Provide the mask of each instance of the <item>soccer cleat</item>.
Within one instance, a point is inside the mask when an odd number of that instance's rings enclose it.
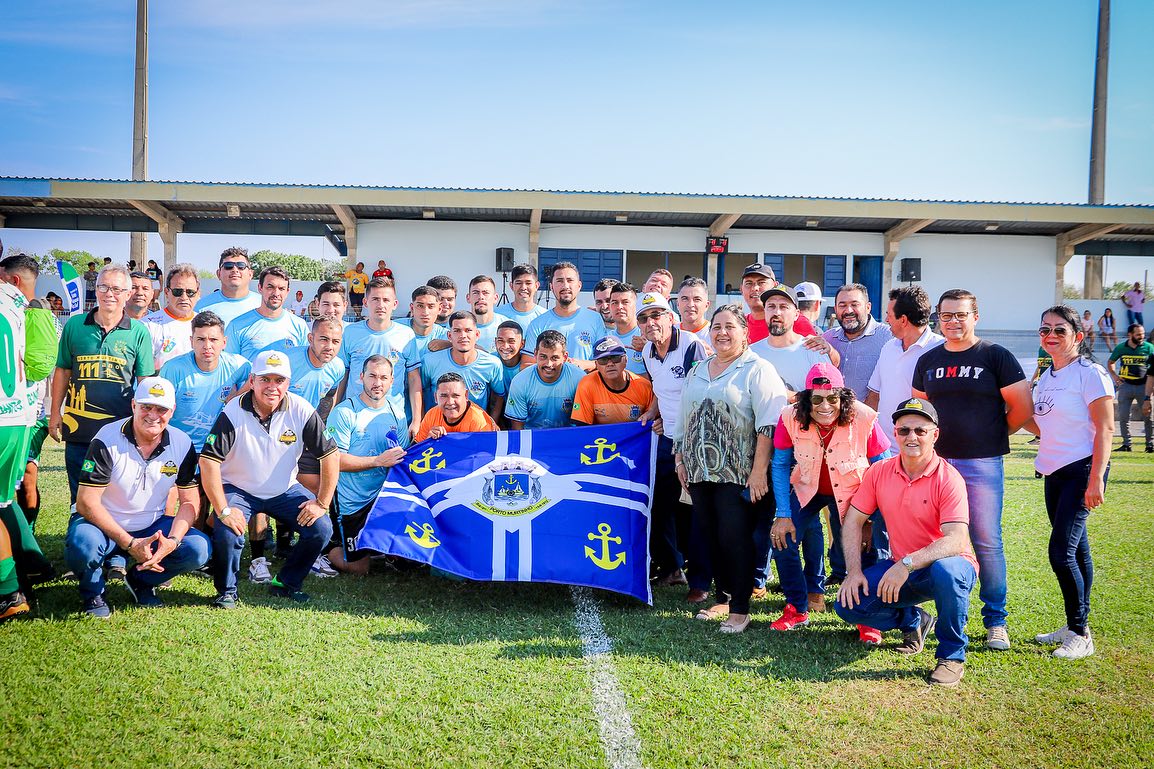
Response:
[[[264,557],[259,557],[252,560],[249,567],[249,581],[255,584],[263,584],[267,583],[272,579],[268,560]]]
[[[927,679],[929,684],[949,688],[957,686],[963,678],[964,672],[964,663],[960,661],[939,659],[936,666]]]
[[[237,605],[237,595],[231,592],[227,592],[219,595],[213,600],[211,605],[215,608],[228,610],[235,609]]]
[[[894,650],[899,653],[912,655],[920,653],[924,648],[925,639],[936,625],[936,617],[935,617],[919,607],[915,607],[919,617],[919,623],[917,628],[903,633],[903,642]],[[939,667],[947,660],[939,661]]]
[[[1011,645],[1007,627],[1003,625],[987,628],[986,635],[986,645],[989,650],[1004,651],[1009,650]]]
[[[331,578],[339,576],[339,572],[332,567],[330,559],[326,556],[320,554],[310,569],[311,575],[318,578]]]
[[[777,631],[786,631],[807,625],[809,621],[809,616],[808,612],[803,613],[798,611],[792,604],[787,603],[784,608],[783,615],[778,619],[771,623],[771,629]]]
[[[13,618],[30,612],[30,605],[23,593],[18,590],[0,597],[0,622],[6,621]]]
[[[143,582],[138,575],[136,570],[134,569],[126,573],[125,582],[125,587],[138,605],[145,608],[160,608],[165,605],[155,594],[155,589]]]
[[[1093,655],[1095,651],[1094,643],[1088,628],[1083,636],[1073,633],[1064,641],[1060,647],[1053,652],[1053,656],[1060,659],[1075,660],[1084,658]]]
[[[108,619],[111,614],[110,608],[106,602],[103,593],[102,594],[85,599],[82,605],[82,610],[87,616],[100,619]]]
[[[859,641],[869,646],[880,646],[883,642],[883,635],[880,630],[859,624],[857,627],[859,634]]]
[[[1065,624],[1062,627],[1052,632],[1043,634],[1039,634],[1035,636],[1035,641],[1040,644],[1061,644],[1074,634]]]

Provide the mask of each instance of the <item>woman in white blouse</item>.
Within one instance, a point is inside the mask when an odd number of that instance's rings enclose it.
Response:
[[[1064,659],[1079,659],[1095,653],[1088,620],[1093,569],[1087,526],[1090,511],[1103,503],[1114,427],[1114,386],[1105,369],[1079,355],[1083,334],[1077,311],[1067,306],[1054,306],[1043,312],[1039,332],[1042,346],[1054,360],[1052,365],[1039,379],[1034,391],[1034,416],[1026,427],[1042,437],[1034,467],[1044,478],[1045,502],[1052,529],[1049,545],[1049,559],[1063,595],[1067,624],[1054,632],[1036,636],[1039,643],[1060,643],[1053,656]]]
[[[753,505],[769,493],[768,472],[772,451],[772,431],[787,400],[786,387],[772,365],[749,351],[747,322],[739,305],[723,305],[713,313],[709,335],[715,354],[697,363],[687,376],[674,441],[676,470],[692,499],[695,522],[709,537],[716,585],[715,604],[699,612],[696,618],[706,620],[728,616],[719,629],[725,633],[742,633],[748,626],[754,575],[754,530],[757,518]]]

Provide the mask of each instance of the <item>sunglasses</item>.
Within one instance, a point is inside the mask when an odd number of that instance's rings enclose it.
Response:
[[[173,296],[178,298],[186,295],[190,297],[196,296],[198,293],[198,289],[169,288],[169,291]]]
[[[605,356],[597,359],[597,362],[618,363],[622,362],[626,356],[623,355],[612,355],[608,356]]]
[[[220,269],[229,270],[235,269],[242,270],[250,269],[247,262],[227,261],[220,263]]]
[[[1065,326],[1047,326],[1043,325],[1038,330],[1039,335],[1043,337],[1053,335],[1061,338],[1070,335],[1072,330]]]
[[[915,433],[918,437],[923,437],[929,433],[930,433],[933,428],[923,427],[900,427],[896,429],[896,433],[900,436],[908,436],[911,432]]]
[[[819,405],[824,401],[834,406],[840,402],[841,396],[838,392],[823,396],[816,394],[811,394],[810,400],[813,405]]]

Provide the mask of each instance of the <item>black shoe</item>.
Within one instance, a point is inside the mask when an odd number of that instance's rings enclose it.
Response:
[[[27,599],[21,591],[17,591],[0,597],[0,622],[6,621],[18,616],[26,614],[30,612],[31,608]]]
[[[1130,445],[1122,445],[1113,451],[1120,452],[1132,452],[1132,449]]]
[[[300,604],[307,603],[311,599],[310,595],[302,591],[292,589],[282,585],[274,584],[270,584],[269,593],[272,597],[286,598]]]
[[[103,593],[90,598],[85,599],[82,605],[82,611],[88,616],[100,619],[108,619],[111,614],[110,607],[106,604]]]
[[[1147,444],[1145,447],[1145,453],[1154,453],[1154,444]]]
[[[49,582],[55,580],[58,574],[56,569],[50,564],[47,564],[45,568],[39,572],[26,574],[26,580],[28,584],[33,586]]]
[[[228,610],[235,609],[237,605],[237,593],[229,592],[218,595],[211,604],[214,608]]]
[[[146,608],[160,608],[165,605],[155,594],[155,589],[142,581],[135,568],[127,572],[125,579],[125,587],[139,606]]]

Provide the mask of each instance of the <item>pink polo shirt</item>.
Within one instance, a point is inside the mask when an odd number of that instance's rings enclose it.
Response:
[[[958,471],[935,454],[925,473],[912,482],[902,467],[900,455],[875,463],[866,472],[852,502],[853,507],[865,513],[880,509],[888,531],[893,559],[897,561],[943,537],[942,524],[958,522],[969,524],[968,500],[964,481]],[[968,539],[961,555],[979,568]]]

